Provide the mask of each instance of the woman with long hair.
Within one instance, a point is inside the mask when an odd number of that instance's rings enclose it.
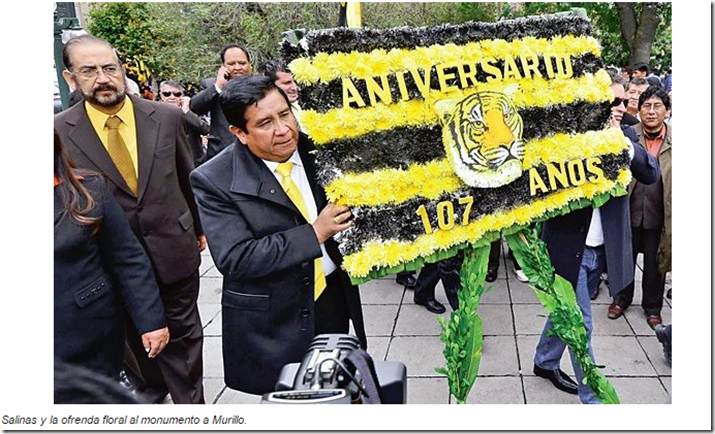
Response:
[[[140,333],[149,357],[157,357],[169,340],[169,333],[158,289],[149,260],[130,228],[123,211],[113,197],[101,175],[75,169],[55,130],[54,171],[54,341],[55,358],[63,362],[81,366],[118,380],[124,353],[124,310]]]

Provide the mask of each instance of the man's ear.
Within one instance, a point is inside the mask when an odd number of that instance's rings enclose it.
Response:
[[[240,142],[244,145],[246,145],[247,144],[246,133],[242,130],[236,126],[230,125],[229,130],[233,135],[237,137]]]
[[[75,91],[75,84],[72,78],[71,72],[65,69],[62,73],[62,75],[71,91]]]

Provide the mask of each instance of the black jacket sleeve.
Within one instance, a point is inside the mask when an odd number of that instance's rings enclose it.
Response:
[[[190,99],[190,111],[200,115],[205,115],[209,113],[214,105],[218,103],[219,94],[214,85],[215,83],[215,79],[205,79],[200,86],[204,89]]]

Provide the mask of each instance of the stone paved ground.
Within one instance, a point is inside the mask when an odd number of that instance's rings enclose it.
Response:
[[[498,278],[483,298],[479,311],[483,318],[484,330],[483,354],[479,375],[467,402],[473,404],[578,404],[578,397],[557,390],[546,380],[534,376],[532,372],[534,349],[545,320],[544,310],[529,287],[514,277],[511,261],[502,261]],[[361,286],[370,355],[377,360],[402,361],[407,367],[408,403],[446,404],[455,402],[448,392],[446,377],[435,373],[434,368],[443,365],[442,344],[439,339],[440,328],[434,315],[412,301],[412,292],[396,284],[393,277],[386,277]],[[620,319],[614,321],[607,318],[607,310],[610,300],[604,287],[593,306],[594,324],[593,345],[597,363],[606,366],[602,370],[610,380],[624,404],[646,403],[651,404],[665,403],[671,390],[671,369],[664,360],[661,345],[647,324],[643,311],[639,307],[641,270],[636,275],[636,296],[633,304]],[[201,280],[199,307],[205,333],[204,350],[205,388],[207,403],[219,404],[258,403],[260,397],[239,392],[226,387],[223,380],[221,344],[221,276],[206,251],[200,268]],[[671,301],[666,298],[663,311],[664,325],[671,322]],[[561,364],[565,372],[573,374],[569,357],[566,353]],[[449,308],[441,284],[436,291],[437,299]],[[448,320],[449,312],[441,315]]]

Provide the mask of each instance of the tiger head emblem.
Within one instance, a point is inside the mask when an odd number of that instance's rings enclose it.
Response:
[[[440,115],[443,125],[443,142],[446,153],[456,173],[467,185],[480,188],[496,187],[508,184],[522,175],[522,163],[525,153],[524,144],[522,140],[523,122],[512,101],[505,93],[484,91],[472,94],[460,101],[443,100],[435,102],[435,108]]]

